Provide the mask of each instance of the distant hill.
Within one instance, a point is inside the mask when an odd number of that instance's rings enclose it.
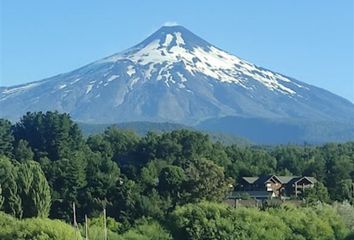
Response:
[[[166,122],[165,123],[145,122],[130,122],[114,124],[94,124],[78,122],[78,124],[82,131],[84,135],[89,136],[87,135],[102,133],[107,127],[114,126],[118,128],[123,129],[131,130],[135,132],[139,135],[142,136],[149,132],[153,132],[160,133],[169,132],[174,130],[185,129],[197,131],[200,131],[204,133],[209,135],[211,140],[215,142],[219,141],[227,145],[235,144],[240,145],[252,145],[251,141],[245,138],[236,136],[235,134],[230,134],[213,131],[206,130],[195,128],[181,124],[170,123]]]
[[[196,126],[197,128],[212,131],[217,131],[246,138],[255,143],[260,144],[285,144],[289,143],[300,144],[305,143],[318,144],[323,143],[325,138],[325,142],[343,142],[354,139],[354,123],[342,123],[327,121],[312,121],[287,119],[250,118],[229,116],[229,117],[210,119],[203,122]]]

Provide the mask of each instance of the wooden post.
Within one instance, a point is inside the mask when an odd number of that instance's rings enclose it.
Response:
[[[104,219],[104,240],[107,240],[107,224],[106,215],[106,211],[105,207],[103,211]]]
[[[88,219],[86,213],[85,215],[85,240],[89,240],[88,233]]]
[[[76,207],[74,201],[73,204],[73,224],[75,228],[77,227],[76,214]]]
[[[75,203],[74,201],[72,206],[73,208],[73,223],[75,230],[75,239],[77,239],[77,233],[78,231],[76,217],[76,208]]]

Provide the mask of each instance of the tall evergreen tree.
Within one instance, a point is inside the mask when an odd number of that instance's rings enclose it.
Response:
[[[48,216],[51,204],[51,197],[50,188],[42,170],[40,166],[37,162],[32,161],[28,161],[24,163],[19,165],[18,170],[18,178],[17,183],[19,187],[20,196],[22,200],[23,217],[46,217]]]
[[[120,171],[117,164],[111,160],[101,156],[97,154],[91,154],[87,160],[86,175],[86,186],[80,190],[80,197],[79,201],[83,211],[90,216],[99,214],[105,206],[111,204],[109,199],[109,195],[110,191],[114,188],[116,183],[120,178]]]
[[[0,155],[0,184],[2,187],[2,195],[4,199],[2,210],[5,212],[17,217],[21,218],[23,212],[22,205],[22,201],[19,192],[20,192],[17,183],[17,172],[15,167],[9,159]]]
[[[14,127],[14,133],[16,141],[25,140],[29,143],[29,145],[35,154],[35,160],[39,160],[41,157],[46,156],[53,161],[62,158],[70,156],[72,151],[79,150],[83,144],[83,138],[78,125],[71,120],[69,114],[61,114],[57,112],[51,112],[49,111],[45,113],[40,112],[32,113],[28,113],[24,116],[21,119]]]
[[[86,160],[84,152],[74,152],[70,158],[65,158],[58,160],[53,163],[52,176],[50,184],[52,188],[53,192],[53,202],[50,214],[51,218],[52,217],[63,219],[70,220],[72,215],[72,203],[76,203],[79,209],[80,205],[78,199],[80,189],[86,185],[86,177],[85,172],[87,160]]]
[[[11,126],[11,122],[7,120],[3,119],[0,119],[0,155],[4,155],[10,157],[12,156],[13,150],[13,146],[14,138]]]

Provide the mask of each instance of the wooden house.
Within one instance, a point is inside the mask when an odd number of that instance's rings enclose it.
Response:
[[[298,176],[284,176],[268,175],[263,176],[255,177],[242,177],[236,187],[236,191],[234,195],[248,193],[252,197],[257,198],[257,192],[268,192],[268,194],[271,198],[275,197],[282,198],[293,196],[297,197],[301,195],[306,188],[312,188],[317,181],[314,177]]]

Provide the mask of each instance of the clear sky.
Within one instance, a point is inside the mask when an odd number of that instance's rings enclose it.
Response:
[[[72,70],[86,64],[125,49],[143,40],[166,22],[177,22],[216,46],[258,65],[273,70],[334,92],[354,102],[354,56],[354,22],[353,18],[354,8],[352,0],[244,0],[204,1],[180,0],[176,1],[158,0],[151,1],[135,0],[124,1],[112,0],[62,0],[58,1],[38,0],[0,0],[1,17],[0,46],[0,86],[8,86],[38,80]]]

